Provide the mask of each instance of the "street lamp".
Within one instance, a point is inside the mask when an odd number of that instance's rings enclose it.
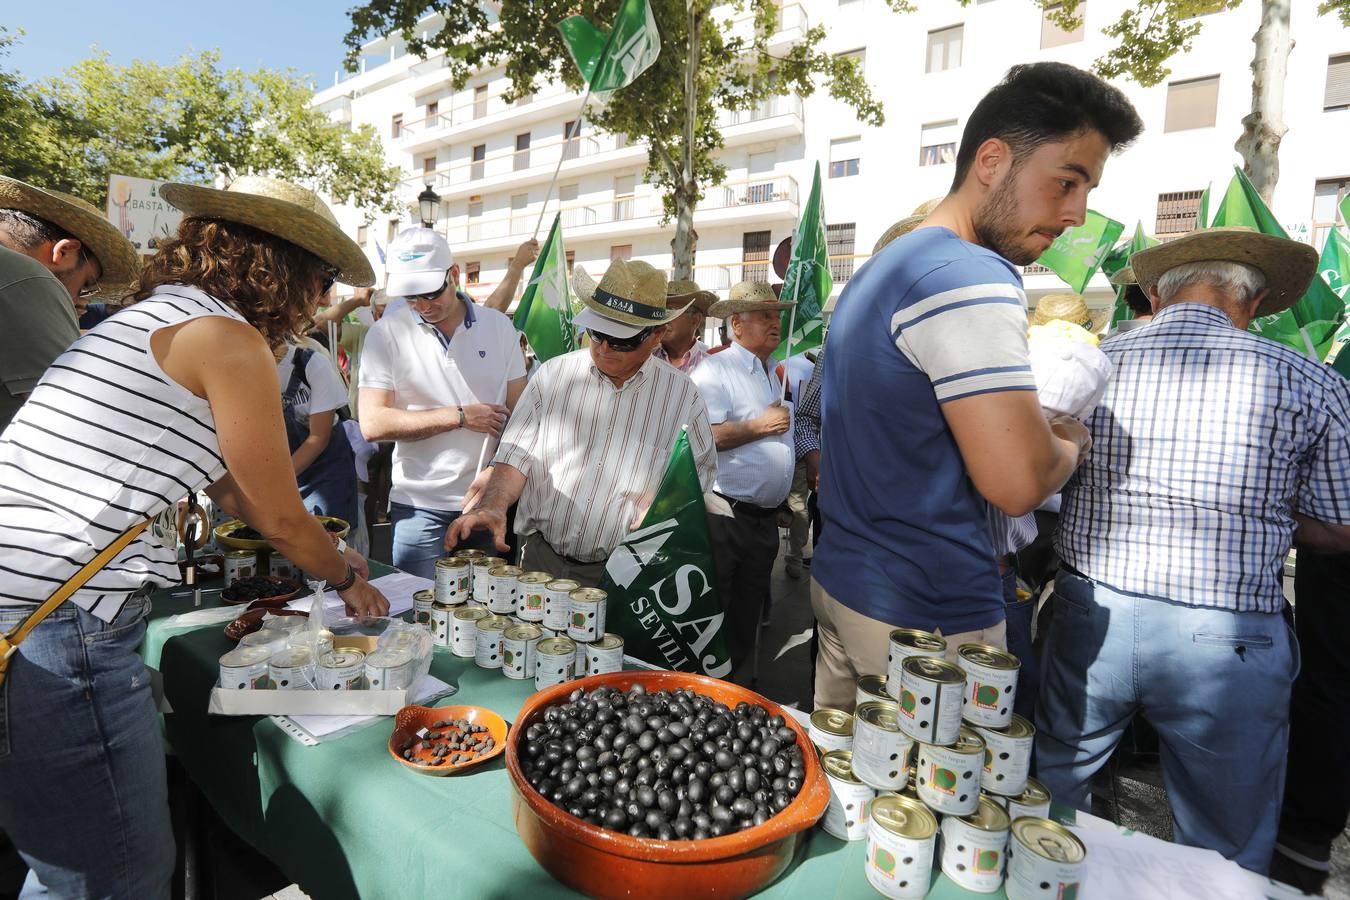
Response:
[[[441,199],[428,182],[423,191],[417,196],[422,224],[427,227],[433,227],[436,219],[436,215]]]

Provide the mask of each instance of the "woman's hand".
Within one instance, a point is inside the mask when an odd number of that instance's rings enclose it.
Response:
[[[352,615],[371,616],[386,616],[389,611],[389,602],[379,590],[375,588],[359,575],[356,581],[348,590],[338,593],[346,606],[348,613]]]

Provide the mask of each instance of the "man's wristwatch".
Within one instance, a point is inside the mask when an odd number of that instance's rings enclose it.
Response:
[[[457,428],[464,428],[466,423],[466,418],[464,408],[461,404],[461,406],[457,406],[458,420]]]
[[[338,583],[329,582],[328,586],[330,590],[340,593],[349,589],[353,586],[357,577],[357,573],[349,563],[345,563],[346,567],[346,576]]]

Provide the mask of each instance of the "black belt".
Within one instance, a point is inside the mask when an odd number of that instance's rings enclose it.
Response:
[[[543,536],[541,532],[536,532],[525,537],[537,537],[556,557],[569,564],[575,566],[591,566],[606,563],[608,558],[592,561],[586,561],[571,557],[561,553]]]
[[[777,515],[778,507],[763,507],[741,500],[733,498],[719,492],[713,492],[729,503],[734,511],[743,512],[747,515],[758,518],[766,518]]]

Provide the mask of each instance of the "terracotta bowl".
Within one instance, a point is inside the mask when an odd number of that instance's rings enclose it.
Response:
[[[299,616],[307,619],[308,615],[305,611],[286,609],[275,609],[268,607],[255,608],[251,606],[237,618],[227,624],[224,630],[225,635],[230,639],[237,642],[247,635],[260,629],[267,615],[280,616]]]
[[[499,755],[505,750],[508,725],[499,715],[482,707],[470,706],[431,707],[411,705],[401,709],[396,716],[394,729],[388,744],[389,753],[401,765],[423,775],[444,776],[458,773],[477,766]],[[406,760],[401,755],[399,749],[407,739],[417,740],[416,732],[423,728],[431,730],[437,721],[464,719],[472,724],[484,726],[494,743],[492,750],[467,761],[437,766],[420,766]],[[432,758],[430,753],[422,753],[425,758]]]
[[[584,894],[600,898],[640,897],[644,898],[743,897],[764,888],[788,868],[805,833],[824,814],[829,798],[828,784],[806,731],[778,705],[753,692],[727,682],[688,673],[628,671],[595,676],[553,686],[531,696],[523,708],[507,742],[506,763],[513,788],[514,819],[521,838],[537,861],[557,879]],[[764,707],[772,715],[781,715],[796,736],[807,769],[801,791],[789,806],[762,825],[724,836],[702,840],[663,840],[631,837],[575,818],[540,795],[524,778],[517,744],[530,725],[541,720],[546,708],[564,702],[571,691],[608,686],[624,690],[640,683],[650,692],[687,688],[730,706],[742,701]]]

